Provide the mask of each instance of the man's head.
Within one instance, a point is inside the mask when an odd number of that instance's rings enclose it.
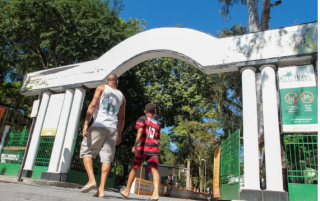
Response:
[[[154,114],[156,113],[156,106],[154,104],[150,103],[148,103],[145,107],[145,113],[149,113]]]
[[[114,86],[117,87],[118,85],[118,76],[116,74],[112,73],[111,73],[109,74],[108,74],[106,82],[106,84],[110,86]]]

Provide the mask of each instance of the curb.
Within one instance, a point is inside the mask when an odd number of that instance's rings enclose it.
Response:
[[[21,183],[38,186],[51,186],[67,188],[80,188],[80,185],[78,184],[66,182],[61,182],[45,180],[40,179],[36,179],[24,177],[21,178],[22,182]],[[18,183],[18,177],[16,176],[8,176],[0,175],[0,181],[9,182]]]

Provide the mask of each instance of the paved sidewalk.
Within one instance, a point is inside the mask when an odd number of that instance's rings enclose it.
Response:
[[[31,184],[30,180],[28,183],[22,182],[16,182],[16,177],[8,177],[0,176],[0,200],[11,201],[23,201],[27,200],[36,201],[42,200],[49,201],[90,201],[105,200],[116,201],[125,200],[118,193],[116,189],[107,189],[105,190],[107,197],[105,198],[100,198],[92,197],[96,191],[92,191],[88,193],[81,193],[79,187],[72,186],[68,187],[60,187],[44,185],[37,185]],[[139,195],[131,194],[127,200],[140,201],[146,200],[150,196],[143,195]],[[162,197],[158,200],[163,201],[186,201],[187,199],[170,198],[166,197]]]

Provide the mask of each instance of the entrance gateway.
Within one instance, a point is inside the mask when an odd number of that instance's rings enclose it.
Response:
[[[185,28],[161,28],[153,29],[139,33],[121,42],[96,60],[29,73],[25,77],[20,93],[26,96],[42,95],[35,125],[32,139],[23,172],[23,176],[27,176],[32,173],[39,145],[40,135],[53,134],[55,139],[49,165],[48,171],[41,174],[43,178],[59,181],[66,181],[70,166],[74,142],[86,88],[93,88],[105,83],[106,76],[112,72],[120,76],[134,66],[142,62],[153,58],[166,57],[176,58],[190,64],[204,73],[209,74],[240,71],[242,75],[243,109],[244,172],[245,176],[244,187],[240,189],[240,199],[247,200],[267,200],[272,197],[276,200],[288,200],[287,194],[283,188],[280,139],[279,110],[277,96],[276,74],[279,69],[290,66],[317,65],[318,41],[318,22],[300,25],[230,37],[218,39],[210,35],[196,30]],[[261,82],[262,100],[266,166],[266,190],[260,190],[259,167],[257,97],[257,82]],[[61,104],[56,107],[60,111],[50,109],[50,105],[62,97],[51,95],[54,91],[63,94]],[[261,73],[261,78],[256,79],[256,73]],[[51,125],[45,120],[52,117]],[[313,132],[317,133],[317,127]]]

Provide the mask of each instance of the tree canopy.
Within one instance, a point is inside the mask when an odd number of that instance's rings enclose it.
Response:
[[[8,105],[26,110],[26,112],[30,112],[31,98],[22,97],[19,93],[23,76],[25,73],[91,60],[96,59],[111,48],[126,38],[140,31],[140,27],[144,25],[134,18],[126,22],[119,18],[119,13],[122,8],[121,1],[114,1],[111,8],[110,1],[90,0],[71,1],[67,0],[38,0],[40,1],[28,0],[23,1],[15,0],[0,0],[0,63],[1,68],[0,79],[0,104]]]

